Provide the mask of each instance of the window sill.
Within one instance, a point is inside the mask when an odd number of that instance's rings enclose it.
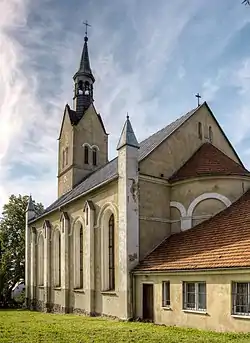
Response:
[[[245,315],[233,314],[231,315],[233,318],[244,319],[250,320],[250,315]]]
[[[55,289],[53,290],[61,290],[61,287],[57,286],[53,288]]]
[[[82,289],[75,288],[74,291],[76,293],[83,293],[83,294],[86,292],[84,291],[86,290]]]
[[[39,285],[38,288],[40,289],[44,289],[44,286],[43,285]]]
[[[196,310],[192,310],[184,309],[181,311],[188,313],[199,314],[203,315],[207,315],[208,314],[207,311]]]
[[[167,311],[172,311],[172,308],[169,306],[162,306],[162,310]]]
[[[117,295],[116,291],[115,291],[109,290],[111,291],[101,291],[101,294],[104,295],[117,296]]]

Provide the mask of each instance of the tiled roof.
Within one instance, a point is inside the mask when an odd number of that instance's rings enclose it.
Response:
[[[148,271],[188,270],[221,268],[250,267],[250,189],[244,195],[230,206],[213,217],[186,231],[171,236],[165,240],[139,264],[135,270]]]
[[[178,181],[194,177],[205,176],[218,175],[245,175],[249,176],[250,172],[244,168],[241,164],[237,163],[226,155],[216,147],[210,143],[204,143],[193,155],[181,168],[170,177],[169,181],[171,182]]]

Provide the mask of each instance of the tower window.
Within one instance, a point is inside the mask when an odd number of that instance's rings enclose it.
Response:
[[[109,288],[110,290],[114,290],[115,288],[115,262],[114,255],[115,251],[114,238],[114,217],[113,213],[110,217],[109,222]]]
[[[87,145],[85,145],[84,148],[84,163],[87,164],[89,163],[89,149]]]
[[[97,164],[97,149],[95,148],[93,148],[92,153],[93,157],[92,155],[93,159],[93,165],[96,166]]]
[[[212,128],[213,127],[209,126],[209,140],[211,144],[213,140],[213,135]]]
[[[198,133],[199,139],[202,139],[202,124],[200,121],[198,124]]]

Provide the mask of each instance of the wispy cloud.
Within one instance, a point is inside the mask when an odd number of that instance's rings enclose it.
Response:
[[[220,70],[225,70],[221,56],[237,33],[249,23],[241,8],[228,6],[229,1],[223,0],[224,5],[217,8],[197,0],[171,2],[159,0],[156,7],[151,1],[128,1],[122,0],[118,2],[98,1],[97,2],[73,0],[69,2],[65,0],[58,2],[50,0],[1,0],[0,5],[0,205],[0,209],[10,193],[32,193],[37,201],[41,201],[46,205],[56,198],[57,148],[57,139],[64,106],[68,101],[71,105],[73,90],[72,76],[78,65],[83,41],[82,12],[92,24],[89,45],[92,68],[96,78],[95,91],[95,105],[101,113],[110,136],[110,157],[115,155],[115,148],[126,113],[129,112],[134,127],[139,140],[165,125],[183,111],[188,111],[194,104],[190,92],[197,91],[197,86],[203,85],[204,94],[213,101],[225,86],[225,80],[229,78],[229,68],[221,74]],[[238,65],[238,72],[235,76],[241,93],[247,93],[249,65],[246,61]],[[209,20],[204,24],[202,17],[205,9],[224,18],[226,10],[230,20],[219,27]],[[203,47],[204,39],[215,37],[216,33],[220,39],[209,42],[209,53],[197,49]],[[243,120],[247,112],[248,100],[244,97],[245,107],[241,111]],[[245,130],[239,138],[241,142],[248,134],[248,127],[246,122]],[[231,31],[226,30],[231,26]]]

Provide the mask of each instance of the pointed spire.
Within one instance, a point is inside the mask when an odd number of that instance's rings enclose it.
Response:
[[[35,208],[34,205],[31,194],[29,197],[29,198],[26,210],[26,212],[35,212]]]
[[[126,145],[131,146],[137,148],[139,148],[139,145],[135,135],[128,115],[127,114],[127,118],[123,127],[123,129],[117,146],[117,150],[121,149],[122,147]]]
[[[92,81],[93,82],[95,81],[90,65],[89,55],[88,50],[88,46],[87,41],[88,43],[88,39],[87,34],[84,38],[84,44],[81,57],[79,69],[78,70],[74,76],[74,80],[77,76],[82,75],[89,77]]]

